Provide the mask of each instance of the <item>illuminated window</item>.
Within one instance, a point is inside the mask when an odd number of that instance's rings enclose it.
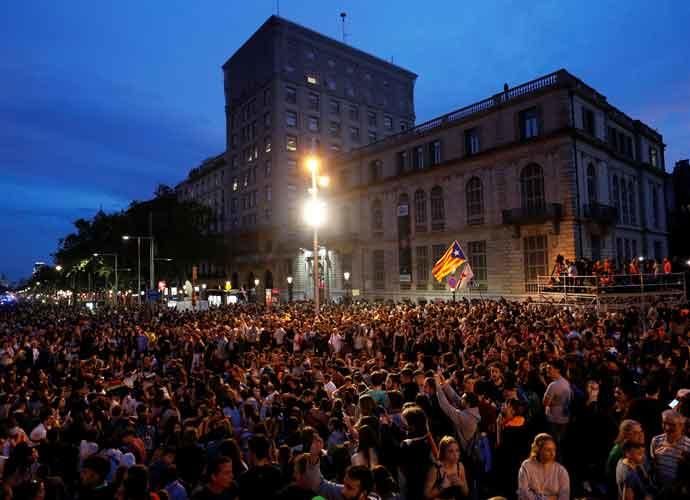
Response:
[[[316,76],[312,75],[308,75],[306,78],[308,84],[313,85],[317,85],[318,83],[318,79]]]

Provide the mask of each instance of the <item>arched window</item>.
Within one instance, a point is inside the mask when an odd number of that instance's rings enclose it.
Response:
[[[372,232],[383,232],[383,212],[382,205],[380,200],[376,200],[372,203],[371,216],[371,222]]]
[[[467,224],[478,224],[483,223],[483,192],[481,179],[475,176],[468,181],[466,185],[467,220]]]
[[[523,168],[520,176],[521,184],[522,207],[529,212],[538,211],[544,208],[545,204],[544,195],[544,185],[543,170],[538,164],[532,163]]]
[[[596,172],[596,168],[593,163],[589,163],[587,170],[587,185],[588,199],[590,204],[596,203],[598,200],[597,179]]]
[[[628,184],[629,209],[630,213],[630,222],[633,226],[637,224],[636,215],[637,215],[636,211],[635,194],[635,188],[634,184],[631,179]]]
[[[443,230],[445,219],[445,212],[443,190],[440,186],[435,186],[431,191],[430,195],[431,211],[432,230]]]
[[[427,215],[426,194],[424,190],[420,189],[415,192],[414,197],[415,221],[416,226],[418,231],[420,230],[420,226],[423,226],[424,230],[426,230],[427,219]]]

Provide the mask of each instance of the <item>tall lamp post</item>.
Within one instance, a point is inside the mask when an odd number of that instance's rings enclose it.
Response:
[[[118,255],[115,253],[107,253],[97,252],[92,254],[94,257],[105,256],[114,257],[114,261],[115,283],[115,300],[117,303],[117,293],[119,289],[118,284]]]
[[[349,303],[350,299],[350,284],[349,280],[351,275],[349,271],[344,271],[343,276],[345,281],[346,303]]]
[[[154,290],[154,240],[152,236],[137,236],[123,235],[122,238],[125,242],[131,239],[137,239],[137,284],[138,288],[137,293],[139,305],[141,302],[141,275],[140,271],[141,265],[141,241],[142,239],[150,241],[150,289]]]
[[[288,301],[292,303],[293,297],[293,279],[292,275],[287,277],[288,289]]]
[[[318,266],[319,260],[318,227],[325,221],[325,206],[324,202],[319,200],[318,195],[318,186],[327,187],[330,179],[326,176],[318,176],[318,172],[320,167],[320,159],[314,155],[306,159],[306,165],[310,172],[311,176],[311,187],[310,192],[311,196],[305,205],[305,217],[307,224],[313,227],[313,275],[314,297],[314,307],[315,315],[319,314],[320,307],[319,290],[319,270]]]

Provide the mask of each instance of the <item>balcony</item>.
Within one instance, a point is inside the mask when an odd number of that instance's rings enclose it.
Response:
[[[562,217],[562,205],[557,203],[548,203],[541,206],[531,207],[525,207],[503,210],[502,214],[503,224],[514,226],[514,231],[513,238],[520,238],[520,227],[524,225],[542,224],[550,221],[553,225],[553,234],[558,234],[560,229],[559,225]]]
[[[548,203],[541,206],[531,207],[524,207],[502,210],[503,225],[521,225],[538,224],[550,221],[559,221],[562,216],[562,205],[557,203]]]
[[[617,208],[615,207],[598,203],[591,203],[583,206],[583,214],[584,218],[603,225],[611,225],[616,223],[618,214]]]

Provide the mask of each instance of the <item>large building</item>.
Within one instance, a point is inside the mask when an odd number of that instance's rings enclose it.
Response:
[[[671,254],[675,256],[686,257],[690,257],[690,236],[687,231],[690,226],[690,159],[684,159],[676,163],[670,180],[669,191],[671,200],[670,207],[670,226]],[[678,263],[679,268],[686,265],[689,261],[685,260]]]
[[[533,291],[538,276],[550,274],[555,257],[600,259],[612,258],[622,263],[638,256],[661,259],[668,253],[665,189],[664,146],[661,134],[611,105],[606,97],[566,71],[561,70],[496,94],[366,147],[341,155],[337,161],[335,217],[322,239],[334,264],[333,294],[341,294],[348,284],[357,295],[373,299],[428,299],[448,295],[447,284],[434,282],[430,268],[455,238],[468,254],[477,282],[486,293],[515,295]],[[349,272],[349,284],[343,281],[343,272]]]
[[[414,126],[414,92],[415,74],[383,60],[276,16],[272,16],[223,64],[227,121],[228,207],[225,229],[232,244],[233,283],[251,286],[256,275],[265,287],[285,289],[286,276],[293,276],[296,297],[304,296],[308,283],[303,260],[298,260],[299,248],[309,245],[309,235],[302,220],[302,205],[307,196],[308,174],[302,166],[307,154],[316,153],[326,159],[332,154],[360,147]]]

